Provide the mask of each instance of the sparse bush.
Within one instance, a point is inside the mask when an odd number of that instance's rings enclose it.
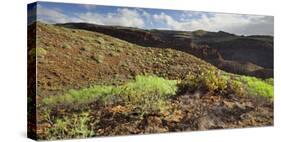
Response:
[[[120,52],[119,53],[123,52],[123,48],[119,48],[121,47],[117,48],[116,47],[116,52]]]
[[[81,37],[81,39],[87,42],[91,42],[93,40],[91,39],[93,38],[89,37],[84,36],[86,37]]]
[[[68,44],[65,43],[61,46],[63,47],[61,48],[68,49],[72,47]]]
[[[236,80],[231,79],[229,80],[228,81],[227,87],[226,91],[227,89],[226,93],[231,94],[235,94],[239,96],[243,96],[243,95],[247,94],[245,85],[241,82]]]
[[[182,82],[179,86],[184,90],[194,91],[197,90],[206,90],[212,92],[220,91],[224,91],[226,89],[227,85],[227,78],[219,73],[212,69],[210,69],[208,70],[200,71],[200,73],[196,73],[190,72]]]
[[[238,95],[258,95],[270,98],[273,98],[274,89],[273,88],[273,79],[270,79],[264,80],[253,77],[225,74],[221,74],[212,69],[210,69],[206,71],[200,71],[200,73],[189,73],[179,86],[180,90],[190,91],[201,90],[205,90],[213,92],[219,92],[223,94],[233,94],[231,93]]]
[[[101,45],[102,45],[106,42],[105,41],[102,37],[98,37],[96,40],[96,42],[100,44]]]
[[[32,57],[30,58],[35,58],[36,56],[41,57],[47,54],[47,50],[43,49],[45,48],[40,47],[36,47],[36,48],[31,49],[28,54],[30,54],[28,55]]]
[[[119,54],[115,52],[109,52],[109,55],[113,57],[119,56]]]
[[[79,49],[82,51],[91,51],[91,48],[89,47],[83,47]]]
[[[83,113],[79,115],[73,115],[73,117],[68,117],[66,116],[62,118],[57,118],[50,128],[47,129],[47,133],[46,135],[49,140],[63,139],[74,138],[82,138],[91,137],[95,135],[95,134],[91,127],[90,122],[90,117],[88,113]]]
[[[36,55],[39,56],[43,56],[47,54],[47,52],[44,48],[38,47],[36,49]]]
[[[98,63],[102,63],[104,59],[104,56],[100,55],[94,55],[90,57]]]

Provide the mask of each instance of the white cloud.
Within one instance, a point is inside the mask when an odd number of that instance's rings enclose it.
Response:
[[[180,20],[176,20],[172,17],[164,13],[162,13],[157,15],[157,14],[153,15],[154,20],[159,22],[160,21],[164,22],[170,29],[175,30],[184,30],[191,31],[201,29],[209,31],[224,31],[237,34],[243,34],[247,35],[258,34],[262,34],[273,35],[273,17],[265,16],[248,15],[234,14],[224,14],[218,13],[209,15],[203,14],[197,15],[197,18],[188,19],[184,19],[182,15]],[[186,17],[193,17],[188,12]]]
[[[104,14],[88,12],[86,13],[77,13],[76,16],[80,18],[82,21],[92,23],[106,25],[117,25],[121,26],[138,27],[144,27],[145,23],[144,20],[141,15],[137,10],[132,10],[125,8],[119,8],[116,13],[108,13]]]
[[[80,22],[82,21],[78,18],[69,16],[65,14],[59,9],[55,8],[51,9],[46,8],[38,4],[37,7],[37,18],[38,18],[37,20],[48,23],[58,23],[75,22]]]
[[[157,22],[161,22],[165,23],[168,27],[174,30],[184,30],[183,25],[184,27],[185,23],[174,20],[171,16],[167,15],[166,14],[162,12],[161,14],[154,14],[153,16],[153,20]]]
[[[84,22],[97,24],[106,25],[117,25],[121,26],[138,27],[143,28],[145,24],[143,17],[142,19],[142,15],[143,14],[138,11],[125,8],[119,8],[116,13],[108,13],[104,14],[92,12],[88,11],[89,12],[74,13],[70,16],[65,14],[64,12],[59,9],[53,8],[46,8],[42,6],[38,5],[37,13],[38,15],[38,20],[41,21],[48,23],[56,23],[77,22]],[[143,13],[146,17],[148,13]],[[94,6],[90,6],[92,7],[87,7],[90,8],[94,8]]]

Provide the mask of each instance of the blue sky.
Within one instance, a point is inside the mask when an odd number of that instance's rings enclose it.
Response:
[[[83,22],[105,25],[113,25],[134,27],[146,29],[160,29],[171,30],[192,31],[200,29],[211,31],[224,31],[237,34],[250,35],[256,34],[261,35],[273,35],[273,16],[244,15],[240,14],[211,13],[207,12],[189,11],[175,10],[157,9],[121,7],[94,5],[73,4],[65,3],[38,2],[37,5],[28,5],[28,12],[29,15],[28,20],[29,23],[37,19],[39,21],[52,24],[54,23]],[[35,17],[36,9],[37,7],[37,14]]]

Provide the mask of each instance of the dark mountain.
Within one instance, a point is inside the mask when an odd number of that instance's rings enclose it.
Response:
[[[264,78],[273,77],[273,36],[240,36],[222,31],[216,32],[210,32],[202,30],[192,31],[194,32],[181,31],[159,30],[146,30],[137,28],[116,26],[107,26],[84,23],[66,23],[64,24],[57,24],[58,26],[62,26],[67,28],[80,29],[97,32],[112,36],[135,44],[147,47],[164,48],[172,48],[192,54],[226,71],[239,74],[248,75]]]

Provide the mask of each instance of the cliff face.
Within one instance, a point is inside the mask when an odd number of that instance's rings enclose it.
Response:
[[[147,47],[164,48],[172,48],[192,54],[216,66],[221,69],[234,73],[259,77],[264,78],[273,77],[273,37],[269,36],[239,36],[221,31],[217,32],[211,32],[200,30],[192,32],[160,30],[146,30],[128,27],[110,26],[106,26],[83,23],[67,23],[65,24],[57,24],[57,25],[69,28],[80,29],[106,34],[135,44]]]

